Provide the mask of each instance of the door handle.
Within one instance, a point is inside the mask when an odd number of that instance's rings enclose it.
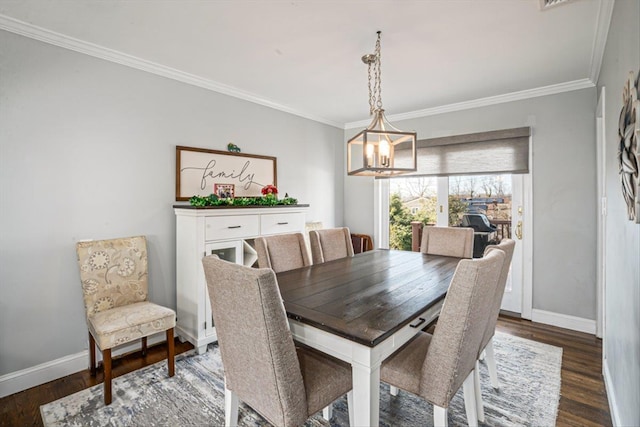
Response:
[[[522,222],[520,219],[517,224],[515,233],[517,238],[520,240],[522,240]]]

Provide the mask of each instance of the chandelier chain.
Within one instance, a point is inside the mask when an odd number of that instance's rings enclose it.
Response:
[[[370,111],[370,115],[373,115],[375,102],[371,84],[372,78],[372,64],[370,61],[368,64],[368,83],[369,99]]]
[[[377,109],[382,109],[381,86],[381,53],[380,40],[381,36],[379,31],[377,39],[375,48],[376,64],[376,74],[375,78],[376,92],[376,105]]]
[[[376,40],[375,50],[373,54],[365,55],[362,60],[368,64],[368,85],[369,97],[370,115],[372,115],[378,110],[382,110],[381,83],[381,55],[380,38],[381,40],[380,32],[378,32],[377,42]]]

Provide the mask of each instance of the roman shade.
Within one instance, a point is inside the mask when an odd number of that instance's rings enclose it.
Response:
[[[529,172],[529,147],[530,127],[518,128],[427,139],[417,141],[417,171],[402,176],[442,176],[510,173],[511,174],[523,174]],[[398,150],[396,154],[396,164],[400,165],[411,160],[410,151]]]

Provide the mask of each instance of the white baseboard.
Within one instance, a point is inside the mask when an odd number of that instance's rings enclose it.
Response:
[[[622,425],[619,418],[617,402],[613,386],[611,382],[611,374],[609,370],[606,358],[603,362],[603,373],[605,388],[608,400],[611,417],[613,426],[617,427]]]
[[[546,311],[545,310],[533,309],[531,321],[559,327],[576,331],[583,332],[595,335],[596,331],[596,321],[568,315]]]
[[[66,356],[28,368],[0,376],[0,398],[28,389],[71,374],[87,369],[89,365],[89,361],[88,350],[84,350],[78,353]],[[139,340],[134,342],[124,345],[113,350],[112,355],[114,357],[140,349]],[[148,345],[153,345],[165,341],[166,337],[164,333],[161,333],[148,337]],[[102,360],[101,353],[97,351],[97,361]]]

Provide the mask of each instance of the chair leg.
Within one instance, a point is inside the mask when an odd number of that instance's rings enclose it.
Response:
[[[166,331],[167,350],[167,354],[168,372],[169,377],[173,377],[175,374],[175,363],[174,334],[174,327]]]
[[[141,348],[142,356],[145,357],[146,357],[147,353],[147,337],[142,337],[141,340]]]
[[[478,422],[475,393],[474,384],[474,369],[467,377],[463,383],[463,392],[464,396],[465,410],[467,417],[468,425],[471,427],[477,426]]]
[[[102,351],[103,358],[104,376],[104,399],[105,405],[110,405],[112,401],[112,383],[111,358],[111,349],[106,349]]]
[[[435,405],[433,406],[434,414],[434,426],[437,427],[447,427],[448,425],[448,413],[447,408],[443,408]]]
[[[347,393],[348,411],[349,422],[349,426],[354,426],[354,407],[353,390],[352,390]]]
[[[476,363],[474,373],[474,392],[476,403],[477,415],[479,423],[485,421],[484,413],[484,409],[481,390],[480,379],[480,373],[479,368],[480,364],[478,360]]]
[[[89,332],[89,346],[90,368],[90,375],[93,377],[97,376],[96,375],[96,349],[95,340],[93,336]]]
[[[238,406],[239,404],[237,395],[232,391],[227,388],[225,382],[225,427],[233,427],[237,426],[238,422]]]
[[[322,414],[323,414],[323,418],[328,421],[332,418],[333,413],[332,408],[333,410],[332,404],[329,405],[323,409]]]
[[[399,395],[398,394],[398,388],[392,385],[390,385],[390,395],[395,396]]]
[[[488,368],[492,386],[495,389],[499,389],[499,384],[496,365],[494,352],[493,345],[493,336],[487,344],[485,348],[487,368]]]

